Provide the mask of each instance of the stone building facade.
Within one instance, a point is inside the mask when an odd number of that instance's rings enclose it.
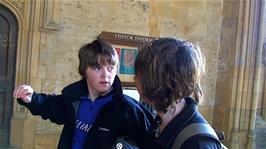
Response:
[[[265,24],[265,2],[261,0],[231,0],[218,0],[214,1],[202,0],[194,0],[184,1],[180,0],[170,1],[162,1],[147,0],[141,1],[131,0],[28,0],[0,0],[0,7],[11,14],[16,19],[17,33],[15,55],[14,59],[15,65],[6,67],[14,67],[14,76],[12,81],[16,85],[24,83],[29,84],[38,92],[53,93],[59,93],[64,86],[81,78],[77,72],[78,64],[77,52],[82,45],[93,40],[104,31],[154,37],[163,37],[167,36],[181,38],[197,43],[201,46],[206,58],[206,73],[202,81],[204,100],[200,105],[199,109],[213,127],[223,130],[226,138],[224,143],[233,149],[244,148],[255,148],[254,140],[255,118],[257,114],[266,119],[266,92],[265,69],[263,62],[265,58],[265,32],[263,28]],[[23,149],[54,149],[57,145],[61,130],[61,126],[56,125],[37,117],[32,116],[29,111],[12,100],[11,105],[6,105],[13,110],[9,115],[7,131],[7,142]],[[5,37],[1,34],[1,43]]]

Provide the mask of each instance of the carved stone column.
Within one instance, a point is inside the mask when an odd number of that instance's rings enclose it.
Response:
[[[265,2],[258,0],[239,0],[237,1],[224,1],[223,22],[222,27],[221,50],[219,54],[219,60],[225,65],[219,65],[219,71],[217,79],[217,102],[215,108],[215,116],[219,117],[214,123],[215,127],[222,128],[225,132],[226,138],[225,143],[230,149],[249,148],[254,148],[255,136],[254,132],[255,126],[255,116],[257,107],[257,103],[260,98],[263,97],[263,91],[262,82],[266,80],[261,74],[262,63],[261,58],[262,52],[263,28],[263,23]]]
[[[254,82],[252,92],[252,100],[250,110],[251,114],[250,115],[249,123],[248,144],[248,148],[256,148],[255,143],[255,137],[254,133],[255,129],[256,113],[257,105],[259,98],[264,96],[259,96],[263,94],[263,83],[259,83],[264,81],[265,78],[261,75],[262,68],[263,70],[262,60],[264,36],[264,29],[265,25],[264,24],[266,10],[265,12],[266,7],[265,2],[265,1],[256,2],[256,10],[260,10],[254,13],[255,16],[259,16],[258,21],[255,22],[258,24],[257,45],[256,51],[255,55],[255,63]]]
[[[255,148],[255,136],[254,132],[255,128],[255,118],[256,114],[257,102],[262,91],[261,83],[258,83],[263,80],[260,74],[262,64],[261,62],[263,34],[263,24],[264,12],[265,6],[263,1],[255,1],[249,0],[247,1],[240,1],[239,4],[240,5],[239,14],[237,40],[234,72],[236,72],[235,78],[236,82],[232,84],[235,89],[235,93],[231,94],[234,95],[231,100],[234,101],[234,106],[232,115],[233,121],[232,129],[230,138],[230,145],[232,149],[243,148]]]

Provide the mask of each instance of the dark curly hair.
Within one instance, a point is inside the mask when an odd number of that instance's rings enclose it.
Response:
[[[181,99],[193,95],[196,102],[198,104],[201,97],[202,93],[199,82],[202,74],[204,70],[205,64],[204,58],[199,47],[194,45],[189,42],[172,38],[159,38],[141,47],[138,54],[134,64],[136,77],[138,77],[143,90],[142,94],[145,98],[142,100],[152,103],[157,111],[165,112],[168,106],[170,106],[173,102],[177,102]]]

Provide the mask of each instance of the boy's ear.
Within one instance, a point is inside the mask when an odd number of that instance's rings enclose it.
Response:
[[[118,74],[119,68],[119,62],[116,66],[116,76]]]
[[[116,70],[116,76],[118,74],[119,68],[117,65]]]

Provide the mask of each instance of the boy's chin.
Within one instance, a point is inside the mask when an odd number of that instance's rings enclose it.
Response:
[[[104,88],[103,88],[98,91],[102,94],[106,94],[108,93],[112,90],[112,86]]]

